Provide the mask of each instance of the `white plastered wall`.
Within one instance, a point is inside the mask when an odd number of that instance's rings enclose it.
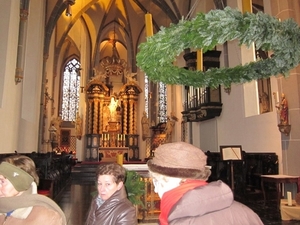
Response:
[[[0,45],[1,53],[0,67],[1,73],[0,98],[0,121],[1,125],[0,137],[1,153],[13,153],[14,151],[23,152],[28,152],[37,151],[38,135],[39,108],[40,80],[43,57],[42,53],[43,45],[43,9],[44,1],[32,0],[30,3],[29,14],[27,24],[27,31],[26,43],[24,73],[24,78],[22,82],[16,85],[15,80],[15,75],[18,41],[19,33],[20,1],[6,1],[2,0],[0,11],[1,18],[0,27],[1,31],[0,36],[1,41]]]

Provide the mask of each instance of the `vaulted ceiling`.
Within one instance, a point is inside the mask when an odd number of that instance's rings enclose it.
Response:
[[[46,8],[46,22],[45,51],[46,56],[49,52],[51,40],[55,39],[55,55],[61,55],[63,51],[72,46],[80,53],[82,32],[84,33],[89,45],[92,64],[95,64],[101,58],[111,53],[111,39],[117,40],[117,47],[120,52],[125,51],[130,65],[132,65],[134,71],[135,60],[135,56],[138,50],[138,46],[141,42],[146,41],[145,34],[145,14],[148,12],[152,14],[153,22],[153,29],[155,34],[159,30],[161,26],[168,26],[172,23],[176,23],[183,18],[188,18],[194,15],[203,8],[207,10],[226,7],[226,0],[130,0],[48,0]],[[68,18],[65,14],[70,3],[71,14]],[[263,0],[256,0],[253,2],[260,2]],[[67,42],[69,47],[65,47]],[[55,30],[55,38],[53,34]]]

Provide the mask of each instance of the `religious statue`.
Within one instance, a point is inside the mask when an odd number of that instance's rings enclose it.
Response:
[[[51,122],[51,126],[53,126],[53,130],[55,127],[56,131],[56,139],[59,140],[60,140],[60,132],[61,124],[62,120],[60,116],[57,117],[52,119]]]
[[[149,122],[147,115],[147,114],[144,110],[143,115],[143,116],[141,120],[142,130],[142,139],[145,140],[150,137],[150,133]]]
[[[128,73],[124,76],[126,76],[127,80],[128,83],[135,82],[137,81],[133,78],[138,74],[136,73]]]
[[[270,111],[269,104],[269,97],[267,93],[265,92],[264,91],[260,98],[261,99],[262,109],[262,113],[265,113]]]
[[[166,138],[165,143],[170,143],[172,139],[172,135],[173,129],[175,125],[175,122],[179,120],[178,119],[173,113],[172,111],[170,115],[171,116],[167,116],[167,120],[165,129],[164,131],[166,135]]]
[[[49,127],[50,137],[50,142],[52,143],[57,142],[57,130],[54,125],[55,124],[51,124],[50,129]]]
[[[55,124],[51,124],[51,125],[48,131],[50,132],[50,140],[49,140],[51,145],[52,151],[58,146],[58,141],[57,130],[54,125]]]
[[[56,128],[57,132],[60,128],[62,120],[60,116],[59,117],[53,118],[51,121],[51,125],[52,125]]]
[[[79,112],[77,112],[76,117],[75,126],[76,132],[76,136],[78,140],[81,140],[82,134],[82,119],[79,114]]]
[[[286,98],[285,99],[285,95],[286,94],[282,93],[282,99],[279,106],[276,106],[279,110],[280,125],[288,125],[289,121],[288,120],[288,102]]]
[[[110,111],[110,121],[113,122],[117,121],[117,114],[118,100],[115,100],[114,96],[113,98],[112,96],[110,103],[108,107]]]

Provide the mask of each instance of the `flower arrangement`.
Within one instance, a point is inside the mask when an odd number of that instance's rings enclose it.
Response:
[[[260,12],[256,14],[248,13],[243,14],[238,10],[227,7],[223,10],[212,10],[206,14],[200,13],[191,20],[182,20],[177,24],[172,24],[167,28],[161,27],[161,30],[153,36],[147,38],[147,42],[140,44],[139,47],[140,51],[137,55],[137,64],[140,69],[144,71],[151,80],[163,82],[167,84],[179,84],[198,87],[216,87],[221,84],[228,88],[232,83],[243,83],[258,79],[265,78],[275,75],[282,74],[287,78],[289,70],[297,66],[300,62],[300,30],[296,22],[290,19],[281,22],[280,20],[271,16]],[[216,46],[235,39],[239,40],[240,45],[244,44],[249,47],[254,42],[258,50],[260,48],[265,51],[273,51],[272,57],[266,59],[241,65],[231,68],[213,68],[206,71],[193,71],[182,68],[176,67],[173,63],[183,50],[188,48],[197,49],[203,49],[203,53],[214,48]]]

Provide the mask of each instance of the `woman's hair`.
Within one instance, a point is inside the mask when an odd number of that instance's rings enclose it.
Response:
[[[24,155],[14,155],[7,157],[2,161],[7,162],[23,170],[33,177],[34,180],[37,185],[39,184],[39,177],[37,173],[36,168],[34,161],[30,158]]]
[[[116,183],[122,182],[124,183],[125,181],[126,171],[124,167],[116,163],[107,163],[109,164],[104,164],[99,166],[96,171],[96,175],[97,179],[100,175],[111,175],[113,176]]]

